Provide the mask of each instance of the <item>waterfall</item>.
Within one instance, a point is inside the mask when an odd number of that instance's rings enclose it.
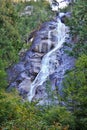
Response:
[[[57,43],[53,49],[51,50],[45,55],[44,56],[41,63],[41,69],[40,71],[33,82],[32,83],[30,87],[30,89],[28,95],[28,100],[31,102],[35,95],[36,90],[38,87],[39,86],[43,84],[47,79],[47,77],[55,72],[57,67],[58,67],[59,64],[57,60],[55,59],[57,58],[56,54],[59,49],[62,48],[63,44],[68,36],[68,28],[69,27],[65,26],[66,25],[62,23],[60,18],[58,16],[57,21],[56,33],[57,37]],[[50,33],[49,31],[49,36],[48,36],[50,39]],[[50,42],[49,40],[48,42]]]

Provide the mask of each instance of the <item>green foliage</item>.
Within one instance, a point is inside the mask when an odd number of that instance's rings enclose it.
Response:
[[[35,103],[23,102],[23,100],[18,96],[17,92],[13,93],[6,93],[3,91],[4,92],[0,92],[0,124],[0,128],[8,130],[12,129],[13,130],[17,130],[15,129],[22,130],[66,130],[70,129],[70,130],[74,129],[74,119],[73,115],[69,112],[67,112],[67,111],[64,107],[60,107],[56,106],[57,107],[50,107],[48,110],[48,107],[40,106],[40,107],[38,106],[36,107]]]
[[[5,93],[3,90],[0,94],[0,127],[4,129],[9,129],[7,130],[11,129],[16,130],[14,129],[19,129],[19,130],[23,129],[23,130],[27,128],[28,130],[28,128],[33,130],[32,127],[33,127],[33,123],[37,122],[37,119],[35,122],[36,115],[34,114],[38,112],[36,108],[35,108],[33,104],[30,104],[26,102],[24,104],[23,102],[18,95],[17,92],[13,93]],[[14,93],[14,97],[13,95]]]
[[[19,14],[25,10],[23,9],[27,6],[33,6],[33,10],[30,16],[29,15],[25,15],[21,17],[20,17],[19,21],[21,22],[18,22],[18,28],[21,35],[21,38],[27,39],[27,38],[32,31],[36,29],[38,30],[38,29],[42,23],[51,19],[52,17],[53,12],[51,11],[49,6],[48,2],[44,1],[39,1],[35,2],[33,1],[29,1],[31,2],[20,3],[19,2],[16,6],[17,11],[21,12]]]
[[[73,7],[72,5],[72,17],[70,21],[69,20],[69,24],[72,36],[75,43],[74,42],[74,46],[72,52],[75,57],[77,57],[83,54],[86,54],[87,56],[87,2],[86,0],[82,1],[84,0],[77,0],[77,1]]]
[[[14,57],[14,61],[16,60],[16,56],[15,58],[14,56],[19,49],[20,47],[20,37],[16,26],[16,22],[18,18],[17,11],[16,13],[15,9],[10,0],[6,1],[7,0],[3,1],[1,0],[0,3],[0,7],[1,5],[0,10],[0,21],[1,19],[0,25],[1,29],[0,30],[0,50],[1,54],[0,56],[7,60],[9,59],[11,63],[11,59],[13,61],[12,57],[13,58]]]
[[[58,129],[60,126],[61,130],[65,125],[66,127],[67,125],[70,130],[74,129],[75,124],[73,115],[64,108],[66,107],[60,107],[56,106],[54,107],[55,106],[51,107],[50,108],[46,110],[45,115],[44,113],[43,117],[48,126],[50,126],[54,125],[56,129],[56,124]]]
[[[80,124],[80,128],[78,129],[84,130],[82,129],[86,130],[87,128],[86,122],[85,122],[87,119],[87,95],[86,97],[87,93],[87,55],[83,55],[76,61],[76,65],[74,70],[70,72],[66,78],[65,77],[64,86],[64,99],[68,108],[71,110],[72,110],[72,111],[76,117],[76,121],[77,125],[76,127],[78,128]]]
[[[6,74],[5,69],[8,68],[9,65],[11,65],[18,60],[18,56],[17,55],[19,54],[17,54],[19,50],[21,47],[20,36],[18,32],[17,25],[16,23],[18,19],[18,16],[16,11],[15,8],[11,2],[11,0],[0,0],[0,88],[6,87],[7,86],[6,79]]]
[[[86,111],[87,105],[87,71],[87,28],[87,1],[85,0],[77,0],[75,4],[75,5],[72,6],[72,17],[70,21],[68,21],[68,25],[70,26],[71,34],[73,41],[73,45],[71,44],[73,48],[71,52],[68,52],[68,54],[77,58],[75,68],[69,72],[65,78],[64,83],[63,82],[64,88],[63,101],[65,101],[66,105],[67,108],[71,111],[72,111],[76,118],[75,119],[76,124],[75,129],[78,130],[86,130],[87,128],[87,122],[86,124],[87,118],[87,109]]]

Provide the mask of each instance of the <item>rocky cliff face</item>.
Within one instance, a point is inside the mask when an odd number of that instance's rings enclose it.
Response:
[[[30,48],[23,56],[22,58],[21,56],[21,61],[17,64],[8,70],[9,78],[10,87],[11,86],[16,86],[17,88],[21,88],[19,87],[21,82],[25,81],[25,79],[29,78],[31,82],[33,81],[35,77],[38,73],[40,71],[41,65],[41,61],[44,55],[48,52],[54,47],[56,43],[56,39],[57,39],[55,35],[55,31],[52,30],[55,30],[56,26],[56,22],[54,21],[49,21],[51,22],[47,22],[42,25],[40,29],[36,32],[35,32],[34,36],[35,36],[33,40],[32,44]],[[50,30],[50,35],[49,33]],[[26,89],[25,91],[27,91]]]
[[[32,43],[32,44],[29,50],[23,54],[21,58],[20,56],[20,60],[19,63],[15,65],[8,69],[8,74],[9,88],[7,89],[10,89],[14,87],[16,87],[21,95],[25,98],[27,93],[29,92],[30,87],[31,83],[32,83],[39,72],[41,67],[41,62],[44,55],[48,52],[54,48],[57,43],[57,35],[56,30],[57,22],[55,17],[55,20],[49,21],[51,22],[46,22],[42,25],[38,31],[35,31],[34,37]],[[48,77],[48,79],[51,83],[51,89],[52,91],[61,92],[62,86],[62,84],[61,84],[64,77],[65,72],[73,67],[74,63],[74,59],[68,56],[65,52],[66,49],[71,49],[66,46],[63,46],[62,49],[58,50],[56,60],[57,65],[55,73],[54,73]],[[37,99],[41,99],[41,103],[43,103],[45,99],[45,102],[47,97],[46,86],[46,82],[44,82],[43,85],[39,86],[38,87],[35,93],[36,93],[34,99],[35,100]],[[69,43],[70,38],[68,41],[68,45]]]

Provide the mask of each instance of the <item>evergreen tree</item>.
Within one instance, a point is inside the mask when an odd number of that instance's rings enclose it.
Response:
[[[63,95],[65,103],[66,103],[66,105],[70,111],[72,111],[76,117],[76,121],[77,125],[76,128],[80,130],[86,130],[87,128],[87,123],[86,125],[87,119],[87,55],[82,55],[81,58],[80,56],[78,60],[77,60],[75,69],[69,73],[67,77],[65,78],[64,85],[64,95]]]
[[[16,61],[17,61],[18,58],[17,54],[19,50],[21,47],[20,36],[18,32],[18,30],[16,24],[18,19],[18,15],[12,2],[10,1],[12,0],[0,0],[0,78],[1,76],[0,81],[0,86],[2,87],[6,85],[5,83],[6,81],[5,75],[6,77],[5,70],[8,66],[12,64]]]
[[[83,54],[86,54],[87,56],[87,0],[77,0],[75,4],[72,9],[72,17],[70,21],[69,20],[69,24],[71,32],[73,38],[75,43],[74,42],[72,54],[77,58]]]

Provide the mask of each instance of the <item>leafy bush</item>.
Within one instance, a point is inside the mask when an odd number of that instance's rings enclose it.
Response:
[[[47,126],[53,126],[55,128],[60,128],[63,129],[61,128],[66,127],[70,129],[70,130],[74,130],[75,124],[73,115],[68,111],[67,111],[65,107],[63,107],[55,106],[54,108],[54,106],[46,110],[45,114],[43,116],[44,121],[46,122]]]

